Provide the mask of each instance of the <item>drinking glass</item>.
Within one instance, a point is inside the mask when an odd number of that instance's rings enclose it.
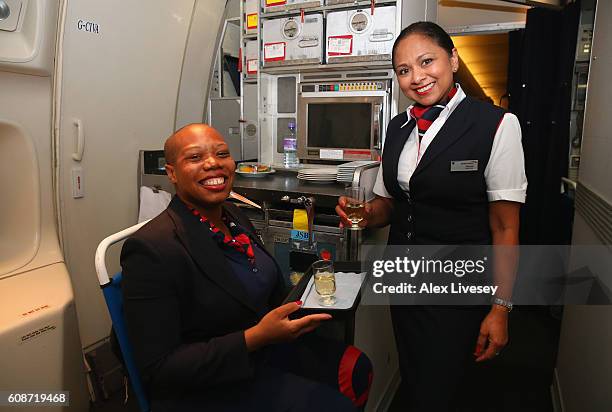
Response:
[[[364,229],[358,225],[364,219],[365,211],[365,189],[362,187],[354,188],[356,187],[350,187],[346,189],[345,194],[347,199],[345,208],[348,219],[351,223],[351,226],[347,229],[354,230],[361,230]]]
[[[336,299],[334,295],[336,290],[336,286],[334,270],[332,261],[326,260],[319,260],[312,264],[313,273],[316,292],[320,295],[319,302],[322,306],[332,306],[336,303]]]

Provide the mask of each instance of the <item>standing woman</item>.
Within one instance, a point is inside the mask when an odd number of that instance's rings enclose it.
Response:
[[[415,103],[404,112],[393,118],[388,126],[381,167],[374,187],[375,199],[367,204],[362,226],[381,227],[390,224],[388,245],[416,244],[429,245],[518,245],[519,205],[525,201],[527,182],[525,177],[520,125],[516,117],[500,108],[468,97],[452,77],[459,67],[458,54],[450,37],[441,27],[431,22],[417,22],[404,29],[394,43],[392,61],[402,92]],[[500,286],[490,307],[392,306],[391,312],[400,361],[403,390],[408,391],[409,411],[451,411],[457,398],[459,386],[463,381],[470,364],[491,359],[499,353],[508,341],[507,315],[512,307],[510,299],[516,268],[516,255],[496,256],[493,275]],[[336,211],[346,225],[345,198],[340,198]],[[471,161],[458,164],[453,161]]]

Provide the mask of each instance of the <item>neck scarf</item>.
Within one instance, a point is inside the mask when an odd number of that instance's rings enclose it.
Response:
[[[450,91],[445,99],[432,106],[424,106],[416,104],[410,109],[410,116],[416,120],[418,131],[419,141],[421,140],[425,133],[431,125],[438,117],[447,104],[457,92],[457,88],[454,86]]]
[[[227,225],[231,233],[231,237],[226,235],[205,216],[200,214],[197,210],[193,209],[191,211],[194,216],[198,217],[201,223],[208,227],[214,240],[222,247],[230,247],[246,255],[251,265],[255,264],[255,256],[251,241],[248,235],[237,225],[228,219],[227,215],[223,213],[222,218],[223,222]]]

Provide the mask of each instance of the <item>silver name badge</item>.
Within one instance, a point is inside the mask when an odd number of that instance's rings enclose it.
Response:
[[[478,160],[463,160],[459,161],[451,161],[450,170],[452,172],[473,171],[477,171],[478,169]]]

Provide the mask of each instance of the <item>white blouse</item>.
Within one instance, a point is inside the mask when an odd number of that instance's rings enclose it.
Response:
[[[489,160],[484,172],[489,202],[504,200],[525,203],[527,183],[525,172],[520,124],[516,116],[506,112],[495,135]],[[409,192],[409,181],[419,161],[433,140],[453,111],[466,96],[459,85],[457,85],[457,92],[442,111],[437,119],[433,122],[424,135],[420,144],[418,144],[418,131],[416,126],[407,140],[399,158],[398,173],[398,183],[404,191]],[[388,198],[392,198],[385,188],[383,180],[383,168],[381,163],[373,190],[376,195]],[[408,118],[410,120],[411,105],[407,110]],[[400,126],[405,127],[409,121]]]

